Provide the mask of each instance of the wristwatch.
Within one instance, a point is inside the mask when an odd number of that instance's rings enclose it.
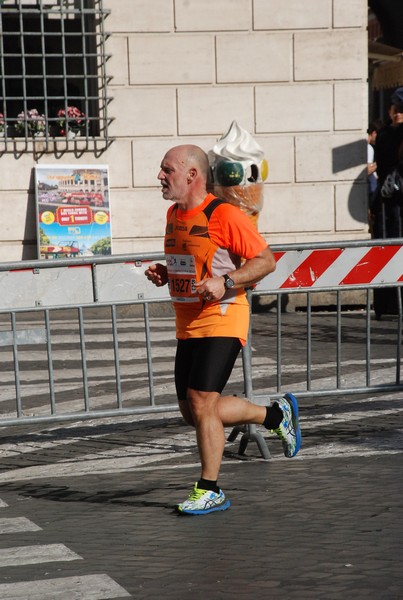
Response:
[[[223,275],[224,279],[224,285],[226,289],[231,289],[234,287],[235,283],[233,279],[227,274],[225,274]]]

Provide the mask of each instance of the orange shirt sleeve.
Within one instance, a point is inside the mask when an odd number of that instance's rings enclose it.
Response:
[[[227,203],[218,206],[213,212],[209,222],[209,233],[211,240],[219,246],[227,248],[233,253],[248,260],[253,258],[267,247],[267,243],[257,230],[249,218],[239,208]]]

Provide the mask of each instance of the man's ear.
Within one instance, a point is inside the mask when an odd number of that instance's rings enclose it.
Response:
[[[195,177],[197,173],[197,170],[195,168],[191,168],[188,173],[187,180],[188,183],[191,183]]]

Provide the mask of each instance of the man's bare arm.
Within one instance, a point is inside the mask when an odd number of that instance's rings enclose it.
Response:
[[[257,255],[257,256],[252,259],[248,260],[238,269],[235,271],[227,273],[235,282],[235,288],[248,287],[264,278],[268,274],[274,271],[276,267],[276,262],[273,254],[268,246]]]
[[[276,266],[276,262],[273,254],[268,246],[263,250],[254,258],[246,261],[239,269],[228,272],[229,277],[234,280],[234,289],[239,288],[246,288],[261,280],[268,274],[274,271]],[[196,283],[197,292],[202,296],[211,300],[218,300],[222,298],[225,293],[226,289],[224,285],[225,281],[223,276],[216,276],[214,277],[205,279]]]

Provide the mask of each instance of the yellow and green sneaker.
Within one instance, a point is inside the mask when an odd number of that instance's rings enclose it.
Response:
[[[227,510],[230,506],[230,501],[227,500],[221,489],[218,493],[208,490],[199,489],[196,483],[187,500],[177,506],[179,512],[184,514],[197,515],[207,514],[213,512]]]

